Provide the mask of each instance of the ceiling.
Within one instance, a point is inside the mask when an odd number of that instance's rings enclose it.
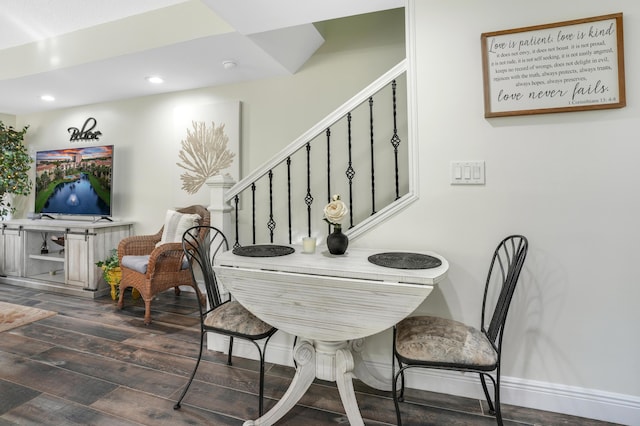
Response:
[[[404,0],[139,0],[0,0],[0,113],[17,115],[141,96],[289,75],[297,71],[325,40],[312,23],[404,6]],[[164,83],[151,85],[145,78],[154,75],[162,76]],[[54,101],[44,102],[40,97],[45,94],[55,97]]]

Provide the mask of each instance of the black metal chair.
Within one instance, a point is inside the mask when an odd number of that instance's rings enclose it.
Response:
[[[399,401],[403,401],[405,384],[404,375],[405,370],[415,367],[463,371],[479,373],[483,389],[491,414],[496,416],[497,424],[503,425],[500,404],[500,367],[502,340],[506,318],[515,288],[527,254],[528,242],[524,236],[514,235],[502,240],[494,252],[490,266],[485,287],[481,316],[481,326],[479,330],[456,321],[437,317],[425,316],[410,317],[403,320],[394,327],[393,334],[394,341],[392,367],[393,380],[392,389],[398,425],[402,425]],[[494,390],[494,398],[492,402],[485,378],[491,379]],[[397,388],[399,377],[401,382],[400,393]],[[396,373],[396,359],[400,367]]]
[[[222,301],[213,266],[213,259],[220,252],[228,250],[228,242],[223,233],[215,227],[207,226],[196,226],[189,229],[184,233],[182,243],[184,252],[189,261],[192,278],[196,284],[196,277],[201,277],[205,285],[208,304],[206,307],[199,304],[201,324],[200,349],[196,364],[187,384],[180,397],[173,408],[178,410],[194,378],[202,357],[206,332],[218,333],[229,337],[228,365],[232,364],[233,339],[237,337],[251,341],[257,347],[260,357],[259,415],[263,415],[264,379],[265,355],[268,342],[277,329],[262,321],[252,314],[236,301],[232,300]],[[256,342],[264,340],[263,348]],[[205,232],[201,232],[203,228],[207,228]]]

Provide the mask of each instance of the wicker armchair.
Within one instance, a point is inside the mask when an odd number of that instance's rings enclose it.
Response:
[[[124,305],[124,292],[127,288],[132,287],[138,290],[144,301],[145,307],[144,323],[148,326],[151,322],[150,304],[155,295],[174,286],[176,296],[180,294],[179,286],[187,285],[193,287],[198,295],[201,303],[205,302],[204,297],[192,279],[188,264],[185,258],[181,242],[171,242],[156,246],[161,239],[164,227],[157,233],[153,235],[134,236],[125,238],[118,245],[118,256],[122,272],[122,276],[120,284],[120,297],[117,305],[118,309],[122,309]],[[200,215],[199,225],[209,226],[210,222],[210,214],[206,207],[197,205],[175,210],[180,213]],[[135,270],[123,265],[123,256],[137,256],[146,261],[143,269]],[[146,272],[142,272],[146,268]]]

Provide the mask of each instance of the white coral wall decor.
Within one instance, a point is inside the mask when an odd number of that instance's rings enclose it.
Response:
[[[210,127],[204,122],[192,121],[192,129],[187,129],[187,137],[181,141],[181,149],[179,153],[180,162],[175,164],[187,171],[180,175],[182,182],[182,189],[191,194],[195,194],[202,186],[208,178],[220,174],[222,170],[227,169],[233,164],[236,154],[228,149],[229,137],[225,134],[224,123],[216,127],[213,121]]]

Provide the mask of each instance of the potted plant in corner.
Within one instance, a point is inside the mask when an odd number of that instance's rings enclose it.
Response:
[[[122,276],[122,272],[119,264],[119,260],[117,252],[117,249],[112,249],[108,257],[103,260],[96,262],[95,265],[101,268],[103,272],[103,280],[112,288],[110,293],[113,300],[116,300],[119,296],[119,286]],[[140,294],[137,289],[132,289],[132,299],[139,299]]]
[[[102,269],[104,281],[111,286],[111,296],[113,300],[117,299],[119,291],[119,286],[122,274],[119,264],[119,261],[116,249],[111,249],[109,256],[105,259],[97,262],[94,264]]]
[[[27,196],[31,192],[32,186],[32,182],[29,177],[30,165],[33,160],[27,150],[23,143],[25,135],[29,126],[25,126],[22,130],[16,130],[11,126],[7,126],[0,120],[0,215],[3,220],[10,220],[15,210],[14,196],[18,195]]]

